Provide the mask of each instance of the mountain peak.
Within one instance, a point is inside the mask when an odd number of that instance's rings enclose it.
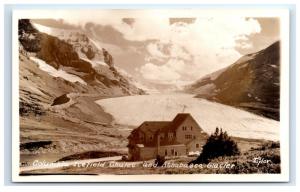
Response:
[[[251,112],[277,120],[279,120],[280,87],[280,41],[276,41],[271,45],[264,49],[255,53],[249,54],[242,57],[230,66],[206,76],[186,88],[186,91],[197,94],[197,97],[203,98],[245,109]]]

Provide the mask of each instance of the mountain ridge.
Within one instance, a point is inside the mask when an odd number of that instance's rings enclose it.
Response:
[[[279,120],[280,92],[280,41],[277,41],[261,51],[243,56],[233,64],[227,67],[206,76],[200,79],[194,83],[186,87],[185,91],[196,94],[196,97],[203,98],[214,101],[233,106],[245,109],[246,110],[272,119]]]
[[[117,71],[113,64],[113,58],[103,47],[102,50],[97,50],[94,52],[103,52],[103,63],[99,64],[99,66],[93,66],[92,61],[87,58],[92,59],[92,57],[81,58],[77,51],[84,51],[84,48],[87,48],[86,53],[91,52],[91,46],[81,47],[78,48],[78,44],[70,43],[70,39],[62,40],[57,37],[39,31],[31,24],[30,20],[23,19],[19,21],[19,39],[23,52],[30,53],[30,55],[42,60],[47,64],[57,69],[61,69],[73,74],[79,76],[90,85],[95,87],[98,83],[103,84],[108,88],[113,87],[120,87],[125,94],[143,94],[144,92],[140,89],[130,84],[130,82]],[[87,37],[79,33],[74,42],[78,42],[78,36],[84,39],[89,43]]]

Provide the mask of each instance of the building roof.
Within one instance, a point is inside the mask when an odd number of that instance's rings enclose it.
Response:
[[[168,134],[173,132],[174,133],[183,122],[188,118],[194,118],[188,113],[178,113],[175,118],[171,121],[146,121],[141,124],[138,128],[134,129],[128,137],[128,139],[136,139],[135,136],[136,138],[138,132],[142,132],[145,134],[150,134],[155,136],[155,138],[158,134],[162,133],[164,134],[164,138],[169,137]],[[162,146],[173,145],[178,145],[182,144],[180,143],[176,140],[176,137],[173,137],[173,139],[160,139],[160,137],[157,137],[160,141],[160,145]],[[154,140],[151,142],[143,143],[145,147],[146,146],[156,146],[158,141]],[[137,147],[142,147],[141,143],[136,143],[140,146]]]
[[[185,119],[189,117],[192,118],[192,116],[188,113],[178,113],[174,119],[172,120],[174,121],[146,121],[141,124],[137,129],[144,132],[144,133],[149,132],[154,134],[155,133],[159,130],[159,131],[164,132],[174,131],[182,124]]]
[[[175,118],[174,118],[172,122],[169,126],[170,126],[169,129],[170,130],[174,131],[175,130],[179,127],[177,126],[180,126],[183,122],[184,121],[189,117],[192,118],[192,116],[188,113],[178,113]]]
[[[164,128],[169,125],[170,125],[171,121],[146,121],[144,122],[140,125],[138,129],[144,132],[148,132],[155,133],[159,130]]]

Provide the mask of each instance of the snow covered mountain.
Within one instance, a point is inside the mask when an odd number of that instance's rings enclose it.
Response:
[[[110,125],[113,120],[110,115],[105,113],[101,107],[95,104],[94,101],[102,98],[106,98],[139,94],[144,94],[143,90],[137,87],[114,66],[113,57],[99,42],[95,42],[82,31],[72,27],[64,28],[47,27],[36,24],[32,21],[27,19],[20,19],[18,28],[19,48],[19,103],[20,125],[20,145],[24,144],[30,148],[21,148],[21,161],[27,162],[27,154],[33,155],[36,159],[39,154],[49,153],[50,157],[59,158],[70,153],[76,153],[82,151],[105,149],[113,149],[120,150],[120,146],[126,146],[125,132],[117,129],[112,129]],[[48,146],[42,146],[45,142]]]
[[[233,64],[225,68],[208,75],[202,78],[196,82],[186,87],[186,91],[198,95],[195,97],[203,98],[229,105],[238,107],[257,114],[277,120],[279,120],[280,92],[280,43],[279,41],[256,53],[245,55]]]
[[[34,28],[43,33],[45,33],[49,35],[57,37],[59,39],[72,45],[77,54],[78,54],[79,58],[91,63],[93,67],[101,66],[109,66],[113,67],[113,61],[112,57],[105,49],[101,47],[99,43],[94,41],[93,39],[88,37],[82,30],[78,29],[66,29],[50,27],[46,26],[36,23],[32,22],[31,22]]]
[[[75,29],[61,29],[48,27],[36,24],[26,18],[19,20],[19,28],[18,32],[20,45],[19,43],[20,91],[20,111],[21,115],[31,112],[35,113],[42,113],[52,103],[54,99],[64,94],[76,93],[79,94],[95,94],[101,96],[116,96],[138,94],[144,94],[144,91],[133,84],[114,67],[113,58],[111,54],[79,30]]]
[[[129,81],[118,72],[113,63],[113,57],[102,47],[84,34],[78,30],[68,29],[59,29],[47,27],[37,24],[33,24],[28,20],[24,19],[19,21],[19,37],[21,53],[24,53],[29,59],[38,64],[40,69],[55,77],[60,77],[70,82],[75,83],[70,79],[70,75],[78,82],[84,85],[93,87],[95,90],[104,88],[109,89],[119,89],[119,93],[115,94],[122,94],[126,95],[131,94],[140,94],[144,92],[142,90],[129,83]]]

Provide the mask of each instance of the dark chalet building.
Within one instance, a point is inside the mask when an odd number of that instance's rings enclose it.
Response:
[[[167,157],[174,156],[184,156],[191,152],[201,152],[203,146],[208,136],[202,129],[195,120],[189,113],[180,113],[171,121],[147,121],[143,122],[140,126],[132,131],[128,138],[129,141],[128,148],[129,153],[128,158],[133,161],[142,160],[154,159],[158,155]]]

